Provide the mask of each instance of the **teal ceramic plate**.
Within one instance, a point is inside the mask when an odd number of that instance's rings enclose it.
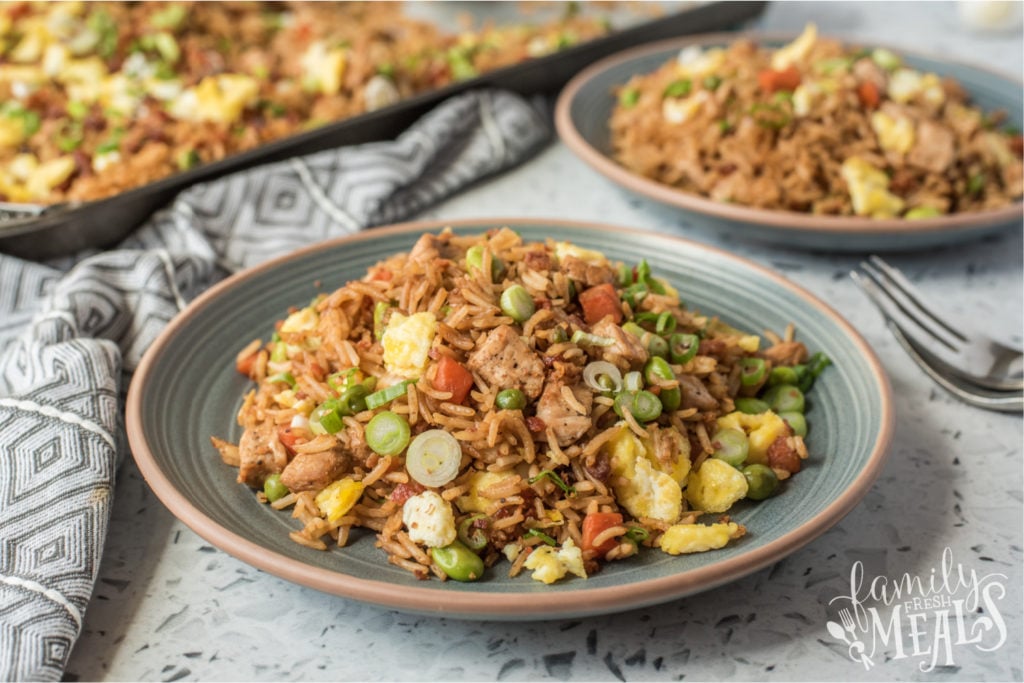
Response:
[[[736,235],[803,248],[833,251],[881,251],[912,250],[961,242],[1020,225],[1024,215],[1021,201],[1003,208],[915,221],[815,215],[777,210],[766,210],[719,202],[665,185],[627,170],[611,157],[609,122],[615,103],[614,91],[634,75],[652,72],[687,46],[717,47],[729,44],[742,36],[722,33],[659,42],[621,52],[592,65],[568,83],[559,98],[555,115],[558,132],[564,143],[586,163],[624,189],[676,211],[685,225],[697,228],[733,231]],[[1021,129],[1024,92],[1021,83],[994,72],[890,47],[911,67],[957,80],[970,94],[974,103],[986,111],[1005,110],[1009,123]],[[742,35],[762,44],[782,45],[794,36]]]
[[[775,562],[817,537],[849,512],[868,490],[882,466],[893,424],[890,388],[879,362],[859,334],[822,302],[772,272],[718,250],[676,238],[609,227],[556,221],[511,219],[465,221],[452,224],[458,233],[474,233],[508,224],[528,241],[568,240],[632,264],[646,257],[656,274],[669,278],[691,308],[717,314],[730,324],[755,331],[767,328],[781,331],[791,320],[809,349],[826,351],[834,360],[811,394],[809,449],[813,455],[785,493],[761,503],[737,506],[733,517],[748,527],[748,535],[723,550],[674,558],[652,549],[633,561],[613,563],[587,580],[573,578],[548,587],[523,575],[510,580],[500,564],[476,584],[419,580],[389,563],[367,533],[347,548],[322,552],[301,547],[287,538],[295,520],[258,503],[250,489],[235,483],[236,470],[224,464],[209,443],[210,434],[235,439],[240,436],[234,417],[249,383],[233,369],[236,351],[256,337],[268,338],[274,321],[285,316],[288,308],[363,276],[367,267],[396,252],[408,250],[422,232],[440,230],[442,222],[407,224],[320,244],[231,277],[200,296],[172,322],[146,354],[130,386],[126,420],[132,452],[149,485],[175,515],[213,545],[265,571],[326,592],[407,611],[473,618],[534,619],[600,614],[663,602],[728,582]]]

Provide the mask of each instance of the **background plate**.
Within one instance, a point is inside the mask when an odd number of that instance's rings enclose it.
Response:
[[[144,357],[129,390],[126,422],[132,452],[148,484],[175,515],[209,542],[252,565],[283,578],[330,593],[407,611],[473,618],[532,619],[590,615],[655,604],[723,584],[777,561],[816,537],[842,518],[864,495],[881,469],[893,426],[890,386],[875,356],[852,328],[824,304],[772,272],[716,249],[671,237],[587,224],[543,220],[485,219],[451,223],[458,233],[474,233],[508,224],[530,242],[553,237],[604,251],[610,258],[631,263],[647,258],[654,272],[676,285],[687,305],[749,330],[783,329],[791,320],[811,350],[825,350],[836,363],[821,376],[810,397],[810,461],[783,494],[759,504],[739,504],[731,513],[750,533],[724,550],[674,558],[653,549],[632,561],[613,563],[587,580],[571,579],[547,587],[524,576],[508,579],[501,563],[476,584],[419,580],[388,563],[369,532],[348,547],[319,553],[293,543],[286,534],[297,527],[289,515],[259,504],[249,488],[235,483],[236,470],[222,463],[208,438],[212,435],[238,440],[235,413],[250,383],[233,369],[235,352],[255,337],[268,338],[274,321],[285,316],[288,308],[363,276],[366,267],[398,251],[408,250],[423,231],[437,231],[447,223],[429,222],[406,224],[318,245],[233,276],[199,297],[170,324]]]
[[[638,195],[675,209],[705,228],[736,228],[738,234],[795,247],[836,251],[882,251],[909,250],[970,240],[1013,226],[1020,227],[1024,211],[1021,201],[1000,209],[921,220],[885,219],[812,215],[804,213],[759,209],[723,203],[665,185],[627,170],[612,158],[608,122],[615,104],[614,90],[628,81],[631,76],[654,71],[686,45],[725,46],[743,36],[763,45],[784,45],[796,36],[721,33],[663,41],[625,51],[592,65],[570,81],[558,99],[555,124],[562,141],[585,162],[617,184]],[[1021,83],[995,72],[891,47],[911,67],[958,80],[971,95],[974,104],[986,111],[1006,110],[1009,123],[1020,129],[1024,107],[1024,90]]]

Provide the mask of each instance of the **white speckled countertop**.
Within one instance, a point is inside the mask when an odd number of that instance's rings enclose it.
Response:
[[[730,235],[702,233],[614,188],[556,143],[519,169],[486,182],[430,211],[424,218],[524,215],[594,220],[674,233],[721,246],[778,270],[843,313],[878,351],[895,390],[897,429],[888,464],[866,499],[834,529],[778,564],[725,587],[653,608],[589,619],[532,623],[469,622],[413,616],[328,596],[260,572],[215,549],[178,522],[148,490],[130,459],[120,471],[110,532],[96,588],[67,671],[67,680],[569,680],[1020,680],[1022,676],[1022,535],[1022,418],[975,410],[953,401],[912,364],[885,329],[879,316],[846,275],[860,257],[823,255],[743,243]],[[935,650],[935,636],[951,629],[948,654],[941,637],[937,668],[926,670],[933,656],[913,656],[908,621],[901,622],[906,657],[898,658],[894,639],[870,671],[847,657],[847,647],[826,630],[828,600],[847,592],[853,562],[862,561],[867,577],[930,576],[947,547],[962,568],[1005,588],[1001,598],[966,615],[967,638],[957,638],[957,622],[941,603],[926,608],[917,650]],[[993,67],[1022,78],[1022,30],[982,35],[960,29],[950,3],[778,3],[757,24],[764,29],[795,30],[814,19],[823,33],[907,46]],[[920,254],[896,254],[889,259],[961,319],[1021,344],[1023,232],[1011,231],[976,243]],[[971,629],[980,629],[982,643],[969,644]],[[1001,625],[1006,638],[992,653],[980,650],[998,644]]]

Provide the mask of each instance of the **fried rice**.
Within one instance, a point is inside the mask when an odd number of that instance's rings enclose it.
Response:
[[[997,208],[1020,200],[1023,191],[1021,131],[1002,126],[1006,112],[984,112],[972,105],[961,84],[906,66],[899,57],[887,49],[862,49],[819,37],[811,24],[797,40],[774,51],[743,38],[724,48],[687,47],[653,73],[634,76],[617,91],[619,100],[609,121],[614,156],[625,168],[664,184],[718,201],[760,208],[831,215],[918,219]]]
[[[498,26],[464,26],[456,32],[404,15],[399,2],[280,3],[262,2],[4,2],[0,4],[0,201],[45,203],[102,198],[324,124],[388,106],[404,98],[535,57],[546,55],[606,33],[610,27],[601,16],[567,11],[562,17]]]
[[[294,542],[315,549],[344,546],[368,529],[389,562],[423,578],[478,580],[503,561],[511,577],[530,569],[534,579],[550,584],[571,574],[584,579],[608,562],[625,560],[652,547],[674,555],[722,548],[747,532],[727,515],[735,503],[781,494],[807,458],[803,395],[830,361],[820,353],[810,356],[789,328],[783,336],[749,334],[684,306],[672,284],[651,273],[646,261],[631,267],[566,242],[527,243],[506,227],[482,235],[424,234],[411,250],[372,266],[365,276],[290,312],[269,341],[255,340],[237,354],[237,369],[255,382],[238,413],[239,443],[212,438],[223,459],[260,501],[295,517]]]

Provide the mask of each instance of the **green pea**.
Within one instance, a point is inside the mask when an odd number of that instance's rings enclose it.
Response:
[[[749,440],[743,431],[730,428],[723,428],[716,433],[711,442],[715,450],[711,457],[721,460],[734,467],[741,467],[749,455]]]
[[[778,385],[768,389],[762,396],[763,401],[767,403],[773,411],[777,413],[784,412],[803,412],[805,408],[805,398],[803,393],[798,387],[791,385]]]
[[[498,408],[504,410],[522,410],[526,405],[526,398],[523,392],[518,389],[513,388],[503,390],[498,393],[496,397],[495,402]]]
[[[459,541],[475,552],[483,550],[488,545],[488,538],[486,530],[481,525],[485,526],[489,524],[489,518],[483,514],[475,514],[466,518],[458,525],[457,532],[457,536]]]
[[[807,435],[808,428],[805,416],[802,413],[793,411],[785,411],[779,413],[779,417],[783,419],[790,427],[795,435],[803,437]]]
[[[289,493],[288,489],[281,481],[280,474],[275,473],[270,475],[265,479],[263,489],[265,495],[270,502],[275,502]]]
[[[530,318],[534,313],[536,309],[535,304],[532,297],[526,289],[522,286],[517,284],[510,287],[503,292],[500,298],[500,304],[501,310],[515,321],[521,323]]]
[[[439,548],[430,548],[430,554],[433,560],[445,573],[449,578],[462,582],[468,582],[475,581],[481,578],[484,572],[484,565],[482,559],[462,543],[457,540],[447,546]]]
[[[759,399],[743,397],[735,399],[735,408],[741,412],[748,414],[760,414],[768,411],[771,409],[769,404]]]
[[[779,483],[778,478],[771,468],[762,464],[752,464],[742,468],[742,473],[747,480],[748,486],[747,498],[754,500],[764,500],[773,494],[776,490]]]

